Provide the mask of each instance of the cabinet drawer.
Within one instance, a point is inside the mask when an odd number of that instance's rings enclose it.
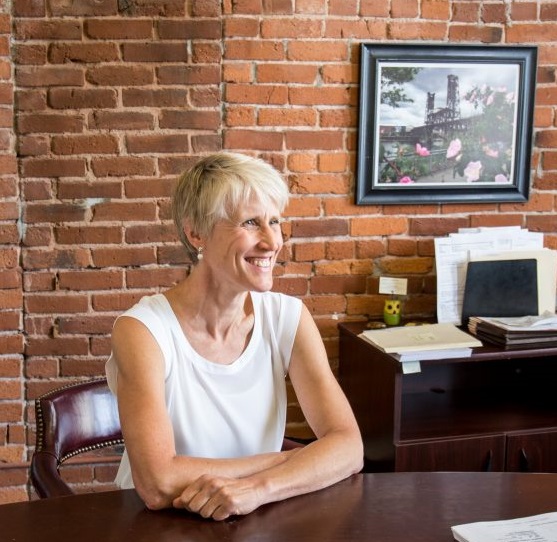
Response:
[[[550,429],[542,431],[534,431],[509,433],[507,437],[507,447],[506,470],[518,472],[557,472],[557,429]]]
[[[407,471],[503,471],[505,466],[505,434],[476,437],[407,442],[396,444],[395,459],[396,471],[400,472]]]

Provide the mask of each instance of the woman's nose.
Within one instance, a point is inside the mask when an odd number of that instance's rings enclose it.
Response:
[[[268,225],[265,226],[260,229],[260,242],[267,247],[274,251],[281,247],[282,240],[282,236],[281,232],[279,228],[273,228]]]

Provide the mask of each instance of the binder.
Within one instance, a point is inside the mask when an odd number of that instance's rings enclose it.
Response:
[[[537,259],[515,259],[513,260],[496,260],[474,261],[468,262],[463,298],[462,313],[462,323],[466,325],[470,316],[493,316],[504,317],[538,315],[538,292]]]

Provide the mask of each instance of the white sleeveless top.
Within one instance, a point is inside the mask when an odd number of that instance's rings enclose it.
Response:
[[[205,360],[190,345],[166,297],[161,294],[145,297],[122,315],[138,319],[148,328],[160,347],[164,357],[166,406],[173,426],[176,450],[179,455],[214,458],[233,458],[280,450],[285,430],[287,401],[285,381],[302,307],[300,299],[282,294],[270,292],[263,293],[251,292],[254,311],[254,326],[250,341],[242,354],[232,364],[224,365]],[[133,484],[128,456],[124,453],[115,482],[122,488],[132,488]],[[117,367],[112,354],[105,365],[109,388],[116,394]]]

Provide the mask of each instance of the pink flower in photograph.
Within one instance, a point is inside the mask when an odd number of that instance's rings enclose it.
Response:
[[[481,161],[473,161],[468,163],[468,164],[464,170],[464,175],[466,178],[467,182],[471,182],[479,180],[482,165]]]
[[[419,156],[424,157],[430,156],[430,152],[426,147],[422,147],[419,142],[416,145],[416,152]]]
[[[415,182],[408,176],[404,176],[399,180],[399,184],[411,184]]]
[[[498,183],[508,183],[509,181],[506,175],[502,174],[497,174],[494,179],[495,182]]]
[[[450,159],[456,157],[460,152],[462,148],[462,144],[460,139],[456,138],[450,142],[449,146],[447,150],[446,157]]]

